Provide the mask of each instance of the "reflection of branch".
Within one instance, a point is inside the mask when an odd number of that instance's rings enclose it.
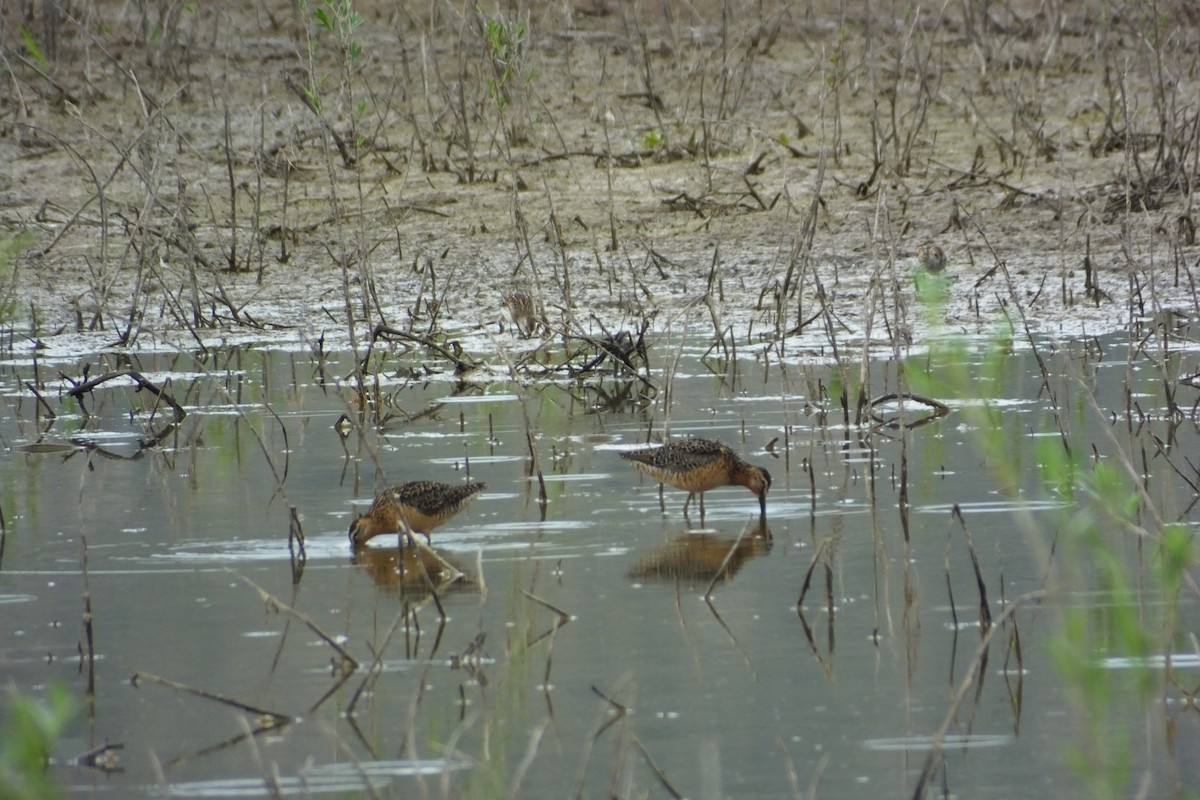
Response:
[[[828,607],[826,632],[827,636],[827,653],[823,653],[815,638],[814,632],[802,608],[797,606],[797,614],[802,626],[805,637],[813,653],[827,678],[832,678],[834,673],[832,659],[835,641],[835,616],[833,604],[831,602]]]
[[[809,789],[807,793],[802,792],[799,786],[799,779],[793,761],[782,740],[777,738],[776,745],[785,758],[787,775],[792,788],[793,795],[797,798],[809,797],[814,799],[817,795],[816,791],[819,781],[825,770],[832,754],[828,751],[823,754],[812,774],[809,785]]]
[[[713,601],[711,596],[705,596],[703,599],[710,612],[742,656],[747,666],[755,677],[757,677],[757,670],[749,654],[737,637],[718,611]]]
[[[401,536],[408,541],[403,549],[407,550],[410,548],[417,551],[415,562],[420,572],[426,587],[438,611],[440,623],[438,641],[440,641],[440,631],[444,629],[447,616],[438,594],[437,587],[425,564],[425,558],[421,548],[425,548],[436,561],[442,564],[448,564],[431,546],[420,543],[418,538],[414,536],[407,523],[402,519],[403,530]],[[456,580],[462,575],[455,570],[448,582]],[[401,580],[401,589],[403,594],[404,582]]]

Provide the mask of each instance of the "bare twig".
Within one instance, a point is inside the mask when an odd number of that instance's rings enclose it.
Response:
[[[147,681],[236,708],[243,711],[261,716],[270,718],[276,725],[290,722],[294,719],[289,715],[255,706],[220,694],[182,684],[147,672],[138,671],[132,676],[131,681],[135,687],[142,681]]]
[[[351,671],[358,669],[361,665],[336,640],[333,636],[327,633],[309,616],[283,602],[248,578],[227,568],[226,572],[233,575],[258,592],[261,600],[273,611],[280,611],[294,617],[306,625],[341,656],[344,667],[348,666]]]

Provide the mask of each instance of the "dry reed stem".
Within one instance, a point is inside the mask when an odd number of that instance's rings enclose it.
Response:
[[[263,779],[263,788],[270,792],[273,800],[282,800],[282,795],[279,788],[281,784],[277,763],[272,762],[269,770],[263,762],[254,733],[245,717],[239,716],[235,720],[242,730],[242,740],[247,743],[252,759]]]
[[[785,766],[793,796],[797,800],[804,800],[806,794],[800,789],[798,774],[793,760],[782,739],[776,738],[776,747],[785,759]],[[816,800],[816,789],[821,777],[832,755],[828,751],[823,753],[814,770],[809,782],[807,797],[811,800]]]
[[[297,619],[302,622],[339,654],[342,660],[342,668],[352,672],[360,667],[359,662],[350,655],[331,635],[327,633],[309,616],[285,603],[250,579],[226,567],[225,572],[237,578],[255,590],[269,610],[282,612]]]
[[[306,713],[311,714],[321,707],[324,703],[335,695],[349,680],[352,673],[344,670],[337,674],[335,680],[329,687],[315,702],[311,704]]]
[[[273,727],[292,722],[294,718],[287,714],[262,708],[213,692],[179,683],[157,675],[141,671],[136,671],[131,678],[131,682],[136,688],[141,681],[147,681],[225,705],[272,720]]]
[[[307,559],[304,534],[298,511],[295,506],[289,506],[289,525],[288,546],[291,559],[293,580],[293,585],[298,585],[303,573],[303,569]]]
[[[545,520],[548,501],[548,497],[533,426],[530,418],[524,390],[517,378],[515,366],[506,350],[503,346],[497,345],[497,352],[509,368],[509,373],[515,389],[524,425],[524,431],[526,442],[530,456],[532,473],[536,475],[538,486],[538,503],[541,519]]]
[[[380,796],[376,790],[374,784],[356,753],[346,743],[335,728],[330,727],[325,720],[317,720],[320,727],[325,730],[333,741],[339,753],[349,760],[354,767],[362,784],[362,788],[366,790],[370,797],[378,799]],[[369,752],[375,757],[374,753],[368,748]]]
[[[986,583],[983,577],[979,560],[973,544],[971,535],[960,506],[956,502],[953,507],[952,514],[959,522],[965,538],[968,551],[972,564],[979,594],[979,620],[981,629],[985,631],[991,626],[991,611],[988,601]]]
[[[174,414],[174,418],[168,428],[178,425],[187,415],[185,410],[180,406],[170,394],[150,381],[134,369],[124,369],[109,372],[97,377],[86,380],[81,383],[73,383],[72,388],[65,393],[67,397],[74,397],[79,401],[81,410],[86,419],[90,415],[82,401],[82,395],[92,391],[98,386],[108,381],[123,377],[128,377],[136,383],[139,389],[145,389],[170,406]],[[156,440],[161,440],[162,435],[156,435]]]
[[[534,729],[530,735],[525,754],[518,764],[511,781],[506,796],[510,800],[515,800],[519,795],[522,781],[537,755],[541,740],[546,728],[549,724],[550,719],[543,719]]]
[[[590,689],[604,701],[600,711],[596,729],[590,737],[585,741],[583,751],[580,758],[578,771],[574,788],[570,796],[575,800],[581,800],[584,794],[584,785],[588,768],[595,745],[601,735],[618,720],[624,717],[626,711],[624,707],[612,700],[593,684]],[[609,714],[615,710],[616,714]]]
[[[970,689],[975,683],[995,632],[1025,603],[1045,597],[1045,590],[1036,590],[1021,595],[1008,605],[994,621],[994,625],[985,631],[976,649],[966,675],[953,693],[947,713],[938,729],[931,735],[931,745],[912,795],[912,800],[921,800],[926,794],[935,769],[943,758],[942,743],[946,735],[953,724],[959,708]]]
[[[382,673],[380,668],[382,663],[383,655],[392,637],[404,618],[406,612],[400,612],[395,617],[392,624],[387,632],[381,645],[378,649],[371,647],[373,654],[372,662],[368,669],[366,674],[353,693],[344,713],[345,717],[352,717],[356,706],[364,691],[371,687]]]
[[[522,594],[531,600],[556,614],[558,625],[564,625],[570,621],[571,615],[558,607],[524,589],[521,589]]]
[[[804,600],[811,585],[813,575],[818,565],[825,566],[828,593],[832,584],[832,574],[831,567],[833,555],[832,551],[836,548],[835,536],[828,536],[821,539],[816,548],[810,561],[810,565],[806,571],[802,587],[796,605],[798,609],[802,607]]]
[[[442,570],[450,572],[452,576],[442,583],[450,583],[462,576],[461,572],[443,558],[430,546],[421,542],[415,536],[402,517],[400,521],[403,529],[398,536],[407,541],[407,545],[421,552],[429,552],[441,566]],[[424,558],[418,554],[415,560],[439,615],[439,632],[435,640],[435,651],[448,618],[438,592],[438,585],[434,582],[425,565]]]
[[[753,526],[748,522],[743,528],[734,542],[727,552],[722,562],[709,583],[703,596],[706,602],[710,600],[715,586],[719,580],[723,577],[728,566],[742,542],[751,530],[758,531],[760,528]]]
[[[631,733],[630,735],[631,739],[645,760],[659,784],[676,800],[684,800],[684,796],[672,785],[663,771],[654,760],[647,749],[637,737],[637,736]]]
[[[52,421],[56,419],[57,415],[53,408],[41,393],[33,382],[25,380],[24,385],[35,397],[39,404],[45,411],[45,415],[48,420]]]
[[[89,716],[94,715],[95,699],[95,664],[94,621],[89,577],[88,546],[86,535],[81,532],[80,536],[81,546],[81,567],[83,586],[83,599],[84,605],[83,622],[87,647],[87,662],[88,666],[86,695],[89,708]]]
[[[524,589],[521,589],[522,594],[534,602],[550,610],[556,614],[556,618],[549,629],[535,637],[526,641],[526,648],[530,648],[539,642],[549,637],[553,640],[559,629],[571,621],[571,616],[564,611]]]

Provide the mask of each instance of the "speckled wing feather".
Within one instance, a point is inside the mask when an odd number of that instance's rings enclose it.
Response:
[[[693,437],[678,440],[659,447],[621,452],[621,457],[634,462],[664,475],[675,475],[699,469],[703,469],[719,459],[728,457],[729,448],[719,442]]]
[[[485,484],[481,483],[449,484],[426,481],[415,481],[391,487],[384,491],[391,501],[403,507],[410,507],[424,515],[431,517],[448,517],[453,515],[485,488]]]

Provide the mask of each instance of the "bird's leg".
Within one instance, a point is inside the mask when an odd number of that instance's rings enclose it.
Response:
[[[688,508],[691,501],[694,495],[694,493],[689,492],[684,505],[683,510],[683,514],[685,518],[688,516]]]
[[[701,492],[699,495],[700,517],[701,524],[704,524],[705,511],[704,498],[704,494]]]
[[[660,483],[658,492],[658,496],[660,503],[660,511],[665,514],[664,483]]]

